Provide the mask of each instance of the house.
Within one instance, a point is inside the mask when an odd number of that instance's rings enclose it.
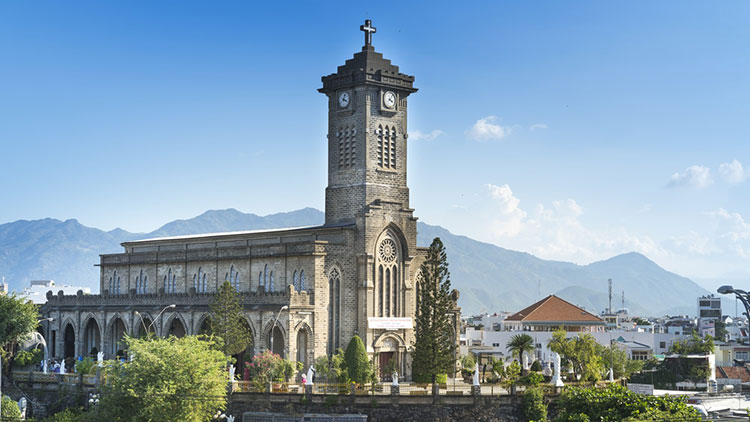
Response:
[[[506,318],[504,324],[507,330],[516,331],[520,330],[531,331],[553,331],[561,328],[568,332],[603,332],[607,322],[597,316],[558,297],[551,295]]]

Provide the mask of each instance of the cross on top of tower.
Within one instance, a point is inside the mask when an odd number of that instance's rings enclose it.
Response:
[[[364,32],[365,47],[370,46],[372,43],[372,34],[376,32],[376,28],[372,26],[372,21],[368,19],[369,20],[365,20],[365,24],[360,26],[360,30]]]

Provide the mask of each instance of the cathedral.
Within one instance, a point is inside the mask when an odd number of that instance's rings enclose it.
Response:
[[[326,97],[328,108],[328,185],[325,192],[325,223],[321,226],[155,238],[122,243],[123,253],[100,255],[100,294],[88,295],[80,291],[76,295],[48,292],[42,315],[54,319],[43,327],[52,358],[87,356],[102,350],[108,359],[122,353],[124,335],[139,336],[149,331],[161,336],[198,334],[206,330],[212,302],[220,285],[227,281],[236,289],[253,342],[246,352],[254,354],[270,349],[288,359],[302,362],[306,370],[316,357],[334,354],[337,348],[345,348],[354,334],[362,337],[369,355],[380,369],[382,380],[388,380],[394,368],[408,380],[411,376],[410,353],[414,346],[414,323],[417,281],[426,250],[417,246],[417,219],[410,207],[407,180],[407,98],[416,91],[413,76],[406,75],[373,48],[372,39],[375,29],[369,20],[359,28],[364,32],[364,46],[333,73],[322,77],[322,87],[317,90]],[[458,344],[460,309],[454,306],[453,333]]]

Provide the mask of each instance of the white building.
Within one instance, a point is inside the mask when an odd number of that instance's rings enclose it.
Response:
[[[37,304],[44,304],[47,300],[46,295],[48,291],[52,290],[55,295],[61,290],[66,295],[76,295],[79,290],[84,294],[90,294],[90,288],[78,286],[65,285],[56,285],[54,280],[31,280],[29,286],[23,290],[19,296],[26,297],[34,303]]]

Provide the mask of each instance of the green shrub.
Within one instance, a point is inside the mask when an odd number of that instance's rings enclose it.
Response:
[[[97,364],[95,360],[90,357],[86,357],[81,361],[77,362],[76,367],[76,371],[81,374],[88,375],[92,373]]]
[[[439,384],[446,384],[447,382],[447,374],[438,374],[436,377],[436,382]]]
[[[363,341],[359,336],[355,335],[350,341],[346,349],[344,356],[348,376],[354,383],[363,384],[370,381],[372,372],[366,350]]]
[[[17,403],[12,399],[8,396],[3,395],[1,404],[2,412],[0,416],[4,420],[12,421],[15,420],[20,420],[21,416],[21,412]]]
[[[14,360],[13,365],[20,368],[30,365],[34,365],[38,364],[42,361],[43,357],[43,353],[41,349],[33,349],[29,351],[19,351],[16,355]]]
[[[541,373],[537,372],[530,372],[530,373],[520,378],[518,382],[522,385],[531,386],[537,386],[544,381],[544,377]]]
[[[50,422],[81,422],[86,421],[80,409],[66,409],[62,411],[55,414],[47,420]]]
[[[546,421],[547,417],[547,407],[544,401],[543,391],[539,388],[528,388],[525,392],[522,398],[521,407],[522,407],[522,411],[526,420],[538,422],[541,421]]]
[[[461,357],[461,363],[463,368],[467,370],[473,371],[476,363],[475,359],[473,354],[469,353],[468,355],[465,355]]]
[[[541,364],[539,360],[535,360],[531,365],[530,370],[536,372],[541,372],[543,369]]]

